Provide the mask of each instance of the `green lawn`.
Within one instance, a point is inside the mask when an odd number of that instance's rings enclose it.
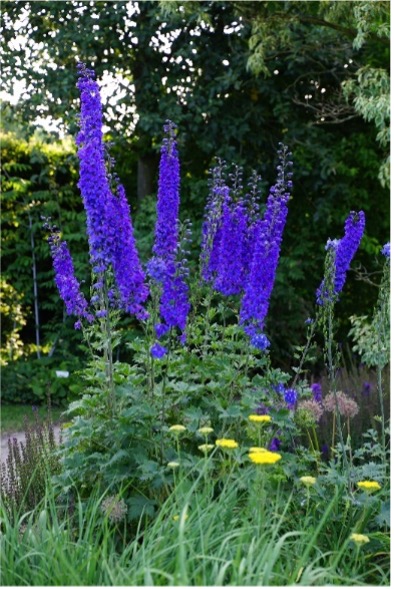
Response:
[[[34,414],[31,405],[1,405],[1,415],[0,413],[1,431],[2,435],[9,432],[22,431],[24,428],[24,424],[25,416],[29,422],[34,422]],[[52,408],[51,412],[52,414],[52,418],[55,423],[61,420],[61,415],[64,409],[60,408]],[[41,420],[45,419],[47,416],[47,407],[43,406],[36,409]]]

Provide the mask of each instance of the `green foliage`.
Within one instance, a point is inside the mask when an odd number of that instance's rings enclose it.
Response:
[[[49,395],[54,405],[63,406],[80,394],[83,390],[78,371],[82,367],[79,358],[55,355],[51,357],[43,357],[39,359],[31,356],[25,356],[2,368],[2,402],[17,404],[23,403],[40,405],[45,403]],[[58,371],[63,372],[69,372],[70,376],[66,377],[56,376]]]
[[[230,477],[228,466],[223,474],[223,484],[219,493],[208,475],[212,458],[202,458],[195,469],[185,469],[178,477],[174,490],[162,504],[157,519],[146,528],[146,517],[142,515],[137,529],[125,520],[111,522],[104,508],[105,501],[111,498],[94,490],[85,503],[77,496],[73,502],[64,504],[49,490],[43,502],[29,514],[19,516],[19,520],[11,521],[6,515],[2,517],[1,547],[3,567],[2,584],[58,585],[70,583],[77,585],[143,586],[148,585],[218,586],[333,585],[387,585],[389,573],[389,537],[386,531],[378,531],[372,517],[383,503],[379,496],[363,497],[358,490],[349,497],[341,484],[319,480],[310,489],[294,478],[285,486],[275,478],[281,467],[257,467],[253,465],[236,469],[236,476]],[[368,534],[369,542],[359,548],[349,539],[353,532]]]

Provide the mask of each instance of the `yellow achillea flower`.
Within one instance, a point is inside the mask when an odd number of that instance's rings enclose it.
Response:
[[[233,449],[238,448],[238,444],[235,440],[223,438],[224,439],[217,439],[215,443],[218,446],[222,448],[229,449]]]
[[[213,428],[207,426],[203,426],[205,427],[202,427],[197,430],[198,432],[199,433],[203,435],[207,435],[213,432],[214,431]]]
[[[253,414],[248,416],[248,419],[253,422],[258,423],[268,423],[271,421],[271,417],[268,415],[261,415]]]
[[[360,545],[368,543],[370,540],[368,536],[361,534],[356,533],[352,533],[350,537],[350,540],[354,541],[357,545]]]
[[[169,468],[170,468],[174,469],[179,467],[180,465],[180,463],[175,461],[172,461],[167,464],[168,469]]]
[[[249,453],[249,457],[251,461],[255,464],[263,465],[267,465],[274,464],[279,461],[283,457],[279,454],[274,452],[268,451],[263,452],[253,452]]]
[[[303,476],[299,479],[304,485],[309,486],[311,486],[315,484],[316,484],[316,477],[308,476]]]
[[[178,425],[178,424],[170,427],[169,430],[171,432],[180,433],[186,431],[186,427],[182,425]]]
[[[262,447],[252,447],[249,449],[249,453],[260,452],[268,452],[268,450]]]
[[[372,493],[381,489],[381,485],[378,482],[374,481],[361,481],[357,483],[357,487],[367,492],[368,493]]]
[[[213,449],[214,447],[214,445],[212,444],[203,444],[199,446],[198,445],[198,449],[204,453],[206,453]]]

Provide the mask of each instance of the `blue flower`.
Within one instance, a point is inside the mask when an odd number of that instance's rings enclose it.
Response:
[[[268,350],[266,349],[270,347],[270,343],[266,335],[262,334],[255,334],[251,339],[251,345],[263,351]]]
[[[160,359],[164,357],[167,353],[167,348],[161,345],[157,342],[151,347],[151,355],[156,359]]]
[[[65,303],[67,314],[76,316],[80,318],[84,318],[89,322],[93,322],[93,316],[88,310],[88,304],[80,288],[80,284],[75,276],[75,272],[71,255],[66,242],[61,240],[59,231],[47,224],[44,226],[52,232],[48,240],[53,260],[53,265],[55,273],[55,282],[59,292],[60,296]],[[79,329],[80,322],[77,321],[74,328]]]
[[[313,399],[317,402],[321,403],[322,401],[322,388],[320,384],[318,383],[313,383],[311,386],[312,393],[313,395]]]
[[[286,389],[284,395],[284,399],[290,409],[294,408],[296,404],[298,396],[297,391],[294,389],[288,388],[290,389]]]
[[[279,151],[280,163],[278,167],[278,175],[277,182],[270,190],[265,213],[263,219],[256,222],[254,226],[254,244],[253,255],[246,283],[245,292],[241,302],[240,321],[244,328],[245,332],[253,338],[257,333],[263,333],[265,322],[279,258],[283,232],[287,215],[287,204],[290,197],[288,181],[288,167],[293,164],[289,160],[290,154],[285,146],[281,146]]]
[[[325,277],[317,291],[316,295],[318,304],[323,305],[328,302],[332,302],[333,297],[336,298],[342,290],[346,280],[346,274],[350,266],[350,264],[360,244],[363,235],[365,224],[365,216],[363,211],[356,212],[352,211],[346,220],[345,225],[345,234],[343,238],[339,240],[328,240],[326,249],[331,251],[334,257],[333,291],[331,294],[327,280],[330,277]]]
[[[180,201],[179,191],[180,187],[180,170],[175,134],[175,126],[171,121],[167,121],[164,130],[166,135],[163,141],[161,152],[157,209],[157,218],[155,232],[155,241],[153,249],[154,257],[149,261],[147,266],[148,272],[154,281],[158,283],[161,288],[160,305],[160,315],[165,327],[159,327],[159,332],[161,336],[172,328],[179,328],[183,334],[186,327],[187,318],[190,308],[188,297],[189,288],[186,281],[188,270],[185,258],[178,260],[178,253],[180,253],[179,230],[179,222],[178,218]]]
[[[390,242],[387,242],[383,247],[381,251],[381,254],[387,258],[390,259]]]

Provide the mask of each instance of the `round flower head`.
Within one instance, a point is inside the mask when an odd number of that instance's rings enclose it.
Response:
[[[274,464],[279,461],[283,457],[279,454],[274,452],[268,451],[262,452],[253,452],[249,453],[249,457],[251,461],[255,464],[262,465],[269,465]]]
[[[300,402],[298,406],[298,410],[303,410],[309,413],[314,422],[317,423],[323,415],[323,409],[319,402],[313,399],[307,399],[309,400],[304,400]]]
[[[198,445],[198,449],[204,453],[206,454],[207,453],[212,450],[215,446],[212,444],[203,444],[199,446]]]
[[[185,426],[176,424],[176,425],[171,426],[169,429],[170,432],[178,433],[182,433],[182,432],[186,431],[186,427]]]
[[[180,465],[180,463],[175,461],[170,461],[167,465],[168,468],[175,469],[179,467]]]
[[[316,484],[316,477],[308,476],[303,476],[298,480],[308,487]]]
[[[109,496],[105,498],[101,504],[101,510],[108,518],[112,523],[117,523],[123,520],[127,513],[127,505],[123,499],[119,499],[115,496]]]
[[[223,438],[224,439],[217,439],[215,443],[218,447],[225,449],[234,449],[238,448],[238,444],[235,440]]]
[[[352,533],[350,537],[350,540],[354,541],[357,545],[360,545],[368,543],[370,541],[368,536],[361,534],[356,533]]]
[[[347,418],[352,418],[358,413],[359,409],[357,402],[352,399],[347,395],[339,390],[336,395],[340,414]],[[336,408],[335,393],[331,393],[325,397],[323,401],[323,406],[326,411],[331,412],[335,412]]]
[[[374,481],[361,481],[357,483],[357,487],[364,491],[368,493],[372,493],[381,489],[381,485],[378,482]]]
[[[253,414],[248,416],[249,421],[257,423],[268,423],[271,421],[271,417],[268,415],[261,415]]]
[[[207,426],[203,426],[205,427],[202,427],[197,430],[198,432],[199,433],[203,435],[207,435],[213,432],[214,431],[213,428]]]

